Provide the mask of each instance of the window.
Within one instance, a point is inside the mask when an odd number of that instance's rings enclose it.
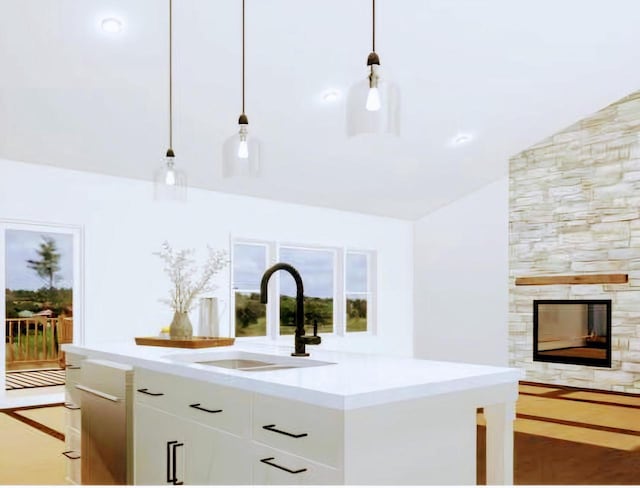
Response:
[[[298,270],[301,275],[304,286],[305,308],[305,326],[307,331],[312,331],[312,323],[317,320],[319,333],[333,333],[334,297],[334,280],[335,252],[328,250],[316,250],[286,247],[281,247],[280,252],[280,261],[288,263]],[[294,333],[296,301],[296,288],[294,278],[287,272],[280,274],[280,335],[289,335]]]
[[[267,266],[267,246],[263,244],[252,244],[236,243],[233,248],[233,285],[235,308],[235,337],[254,336],[265,336],[267,331],[266,316],[266,306],[260,303],[260,280]]]
[[[346,252],[345,269],[345,292],[346,332],[358,332],[367,331],[367,314],[368,304],[370,297],[370,287],[368,283],[369,269],[369,255],[364,253]]]
[[[280,300],[271,300],[265,305],[260,303],[260,281],[266,269],[277,262],[289,263],[300,272],[304,286],[304,323],[307,334],[312,333],[314,320],[318,322],[318,334],[335,334],[342,335],[354,332],[369,332],[373,330],[372,317],[374,313],[372,269],[375,255],[371,252],[292,245],[280,246],[275,243],[263,242],[236,241],[233,246],[232,270],[234,313],[232,319],[236,337],[267,336],[274,338],[283,335],[292,335],[295,331],[294,325],[296,310],[296,288],[294,279],[289,273],[280,271],[271,277]]]

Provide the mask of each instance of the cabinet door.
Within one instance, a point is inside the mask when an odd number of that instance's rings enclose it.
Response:
[[[136,403],[135,408],[134,431],[134,474],[135,484],[148,485],[159,485],[174,484],[172,480],[177,479],[179,483],[185,479],[185,452],[187,447],[186,434],[183,421],[173,415]]]
[[[213,429],[136,402],[135,427],[135,484],[156,485],[180,483],[189,485],[234,484],[249,484],[251,480],[250,468],[246,460],[247,442],[235,436]]]
[[[218,485],[226,485],[251,484],[251,465],[248,453],[250,442],[230,434],[212,429],[208,429],[212,432],[213,446],[210,453],[210,469],[208,482],[205,484]],[[203,432],[203,428],[199,425],[199,432]]]

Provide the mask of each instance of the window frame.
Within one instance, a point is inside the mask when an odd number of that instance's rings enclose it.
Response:
[[[230,248],[230,257],[231,263],[229,276],[230,282],[230,287],[229,304],[230,302],[229,333],[230,337],[243,339],[255,337],[267,337],[269,330],[269,311],[267,305],[266,316],[266,332],[265,336],[245,336],[237,337],[236,332],[236,293],[253,293],[257,290],[250,289],[238,288],[235,287],[234,265],[235,251],[235,245],[259,246],[265,248],[265,263],[268,268],[270,264],[272,250],[266,241],[243,239],[241,240],[232,240]],[[257,291],[259,294],[260,290],[258,285]]]
[[[270,299],[266,307],[266,334],[259,336],[250,336],[236,337],[235,292],[253,292],[253,290],[242,290],[234,288],[234,275],[233,270],[235,250],[236,245],[258,245],[266,247],[266,269],[280,261],[281,248],[308,251],[323,251],[333,253],[333,332],[321,334],[330,337],[365,336],[377,334],[377,312],[376,273],[377,251],[368,249],[323,245],[286,241],[281,241],[231,236],[230,241],[232,269],[230,275],[230,308],[229,327],[231,336],[241,340],[254,340],[264,338],[275,340],[290,337],[286,335],[280,335],[280,273],[275,273],[270,279],[268,291],[270,297],[278,296],[277,300]],[[347,332],[346,304],[347,300],[346,279],[346,262],[348,254],[356,254],[365,255],[367,259],[367,292],[361,292],[367,299],[367,330],[361,331]]]
[[[357,334],[364,334],[375,335],[376,331],[376,322],[377,310],[376,305],[377,301],[375,292],[376,292],[375,270],[376,256],[375,251],[362,250],[358,249],[344,249],[344,273],[345,281],[343,297],[344,297],[343,304],[344,308],[343,313],[344,327],[345,335]],[[364,255],[366,259],[367,285],[367,291],[363,292],[348,292],[346,284],[347,268],[346,263],[348,254]],[[367,327],[365,331],[347,331],[347,300],[349,294],[354,295],[363,295],[367,300]]]

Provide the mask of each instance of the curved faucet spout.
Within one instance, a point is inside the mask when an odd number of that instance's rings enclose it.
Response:
[[[320,344],[320,338],[315,338],[314,342],[310,342],[312,338],[304,338],[305,331],[304,328],[304,292],[302,278],[298,271],[292,265],[285,263],[277,263],[266,270],[261,280],[260,289],[260,302],[264,304],[268,303],[268,281],[275,272],[280,270],[287,271],[294,278],[296,285],[296,306],[295,325],[296,329],[295,334],[295,352],[291,355],[300,356],[308,356],[305,350],[305,344],[308,343]]]
[[[295,316],[296,335],[304,335],[304,292],[302,278],[298,271],[292,266],[286,263],[277,263],[265,271],[260,283],[260,302],[264,304],[268,303],[268,283],[271,276],[277,271],[281,270],[289,272],[294,279],[296,286],[296,318]]]

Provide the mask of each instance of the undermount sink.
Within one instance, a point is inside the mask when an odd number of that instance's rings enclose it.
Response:
[[[240,370],[245,371],[266,371],[278,369],[284,369],[296,367],[292,365],[284,365],[255,360],[245,359],[218,359],[220,360],[204,361],[193,361],[197,364]]]
[[[327,362],[314,360],[306,358],[299,358],[266,354],[262,354],[242,351],[221,351],[218,352],[179,353],[165,356],[164,358],[174,361],[190,363],[196,365],[209,367],[231,369],[239,371],[252,372],[259,372],[330,365],[335,364]]]

